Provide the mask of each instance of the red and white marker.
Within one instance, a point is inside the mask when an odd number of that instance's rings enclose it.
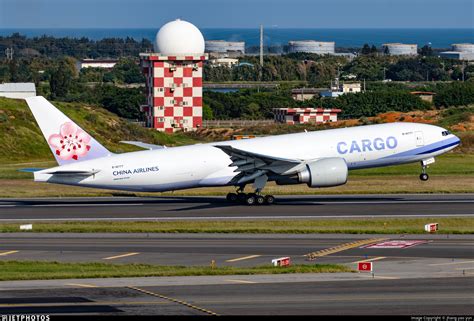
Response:
[[[282,258],[273,259],[272,262],[273,266],[279,266],[281,267],[286,266],[290,266],[291,264],[291,262],[290,257],[280,257]]]
[[[426,232],[433,233],[437,231],[438,229],[438,223],[430,223],[425,225],[425,230]]]
[[[372,272],[373,270],[373,263],[371,262],[359,262],[358,265],[358,271],[361,272]]]

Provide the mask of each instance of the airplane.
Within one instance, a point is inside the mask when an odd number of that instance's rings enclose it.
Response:
[[[347,183],[349,170],[396,165],[417,162],[421,164],[420,180],[428,180],[427,167],[435,161],[434,157],[447,152],[459,145],[460,139],[444,128],[427,124],[399,122],[289,134],[175,147],[168,147],[132,141],[124,141],[147,150],[118,154],[112,153],[60,111],[42,96],[34,96],[26,100],[59,166],[45,169],[25,169],[34,173],[34,181],[96,188],[143,192],[159,192],[202,187],[234,186],[237,192],[227,194],[227,200],[251,205],[274,204],[275,197],[261,194],[268,181],[272,181],[279,185],[302,184],[315,188],[338,186]],[[247,184],[253,184],[254,193],[243,193]]]

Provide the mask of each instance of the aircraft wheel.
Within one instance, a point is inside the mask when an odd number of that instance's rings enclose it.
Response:
[[[257,195],[255,199],[256,200],[256,204],[258,205],[262,205],[265,204],[265,198],[263,196],[259,195]]]
[[[265,202],[267,205],[271,205],[274,204],[275,200],[275,198],[271,195],[266,195],[265,198]]]
[[[243,193],[238,193],[237,196],[237,201],[240,202],[246,202],[247,194]]]
[[[427,181],[429,179],[429,175],[425,173],[423,173],[419,175],[420,179],[420,180],[425,181]]]
[[[237,194],[235,193],[228,193],[226,197],[227,201],[232,202],[237,202],[238,198]]]
[[[248,195],[245,200],[245,203],[250,206],[253,205],[255,205],[256,201],[256,198],[254,196],[250,195]]]

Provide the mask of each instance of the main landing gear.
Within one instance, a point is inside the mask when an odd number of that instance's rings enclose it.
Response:
[[[242,203],[250,206],[253,205],[271,205],[275,202],[275,198],[271,195],[266,195],[264,196],[257,193],[249,193],[247,194],[240,191],[236,192],[238,193],[228,193],[226,198],[228,202],[237,203]]]

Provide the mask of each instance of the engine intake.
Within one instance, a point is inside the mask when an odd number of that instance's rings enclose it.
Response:
[[[298,173],[298,179],[300,183],[306,183],[310,187],[328,187],[342,185],[347,182],[348,174],[348,168],[344,159],[340,158],[325,158],[307,164],[305,169]]]

